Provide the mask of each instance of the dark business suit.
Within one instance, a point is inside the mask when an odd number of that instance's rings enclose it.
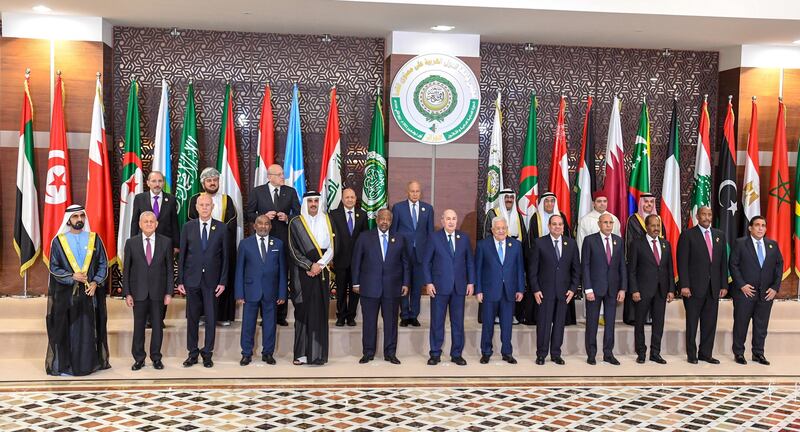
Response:
[[[201,219],[195,219],[184,224],[181,236],[178,269],[178,284],[183,284],[186,292],[187,306],[187,348],[190,356],[195,358],[200,354],[206,359],[210,359],[213,354],[216,324],[216,301],[215,292],[217,285],[225,285],[227,281],[228,243],[226,224],[213,219],[209,220],[207,243],[204,246],[201,238]],[[202,314],[205,318],[205,342],[201,352],[198,348],[198,333],[199,319]]]
[[[735,355],[743,355],[748,326],[753,322],[752,355],[764,355],[764,346],[767,333],[769,319],[773,302],[765,299],[767,288],[779,291],[782,279],[783,263],[783,258],[776,242],[765,237],[761,239],[764,256],[763,266],[760,264],[752,238],[749,235],[736,240],[730,259],[730,273],[733,279],[731,295],[734,303],[733,350]],[[751,285],[756,293],[753,297],[747,297],[740,289],[747,284]]]
[[[660,355],[661,341],[663,332],[667,293],[675,292],[674,269],[672,259],[671,246],[666,239],[659,238],[659,260],[658,265],[652,248],[652,244],[646,236],[634,240],[628,244],[628,295],[632,297],[634,293],[639,293],[641,297],[640,302],[634,302],[635,312],[635,348],[638,356],[644,356],[647,350],[644,333],[644,327],[648,316],[652,316],[652,327],[650,353],[651,358]]]
[[[723,232],[711,227],[712,259],[710,259],[703,232],[699,225],[682,232],[679,238],[676,255],[679,281],[678,288],[691,288],[691,297],[683,299],[686,310],[686,337],[687,357],[691,359],[712,357],[717,323],[719,294],[721,289],[727,289],[728,285],[727,281],[728,271],[726,238]],[[700,340],[699,351],[696,342],[698,321],[700,326]]]
[[[355,320],[360,295],[352,291],[352,279],[351,264],[354,245],[360,234],[367,229],[367,215],[365,211],[357,207],[351,210],[353,215],[348,215],[343,205],[328,213],[337,241],[333,260],[335,272],[337,317],[340,320]],[[353,224],[353,229],[351,234],[348,224],[348,216],[352,216]]]
[[[394,204],[392,208],[393,217],[390,232],[403,237],[407,246],[410,259],[411,273],[412,280],[408,295],[402,298],[401,311],[401,319],[416,319],[420,312],[420,302],[422,282],[422,260],[427,240],[434,230],[433,220],[434,216],[432,205],[421,201],[417,201],[417,222],[415,227],[412,218],[411,209],[408,199]]]
[[[356,241],[351,264],[353,286],[358,286],[361,300],[363,321],[362,342],[363,356],[374,357],[376,349],[378,311],[383,316],[384,342],[383,352],[385,357],[392,357],[396,355],[398,310],[403,286],[409,286],[411,278],[406,246],[403,237],[387,233],[387,246],[385,259],[383,255],[378,228],[362,233]]]
[[[168,193],[162,191],[158,203],[159,204],[158,225],[156,232],[169,238],[173,249],[178,249],[180,240],[180,232],[178,223],[177,206],[177,202],[174,196]],[[146,211],[153,211],[151,195],[149,191],[136,194],[133,203],[133,211],[131,221],[131,237],[140,234],[140,229],[138,225],[140,214]]]
[[[474,284],[475,278],[473,255],[469,238],[466,233],[457,230],[450,234],[454,247],[451,248],[447,232],[443,229],[432,234],[428,240],[422,262],[423,274],[425,284],[433,283],[436,292],[430,303],[431,313],[430,336],[430,356],[437,357],[441,355],[441,348],[444,341],[445,323],[445,317],[449,309],[451,332],[451,357],[461,357],[464,345],[464,310],[467,285]]]
[[[598,322],[601,306],[603,306],[605,321],[605,325],[603,341],[603,351],[604,357],[612,357],[615,343],[615,322],[618,291],[627,291],[627,271],[625,262],[624,245],[622,238],[612,233],[608,241],[606,236],[599,232],[585,237],[581,248],[582,280],[584,293],[591,290],[595,297],[594,301],[586,301],[586,324],[585,347],[588,358],[594,358],[597,352],[597,338]],[[606,254],[606,241],[611,252],[611,260],[609,261]]]
[[[493,237],[488,237],[479,241],[476,246],[475,261],[475,294],[483,294],[481,349],[481,355],[490,357],[493,353],[494,319],[499,316],[501,335],[501,354],[505,356],[512,356],[513,348],[511,343],[512,321],[517,293],[524,293],[525,287],[523,249],[522,243],[517,240],[510,238],[504,239],[505,247],[502,261],[497,249],[498,241]]]
[[[277,238],[269,236],[263,240],[265,256],[262,257],[261,242],[261,236],[253,235],[240,241],[237,255],[235,285],[235,298],[244,300],[241,337],[242,356],[252,356],[254,344],[255,330],[258,313],[261,311],[262,319],[262,355],[270,355],[274,353],[276,334],[276,300],[287,300],[287,271],[283,243]]]
[[[142,234],[134,236],[128,239],[125,244],[122,280],[123,296],[133,296],[134,331],[132,345],[132,354],[136,362],[143,362],[147,356],[144,349],[145,333],[145,327],[148,316],[161,317],[164,306],[165,295],[171,295],[174,285],[174,271],[172,242],[168,237],[155,233],[155,244],[151,245],[152,255],[151,263],[147,262],[144,243]],[[154,362],[162,359],[161,348],[163,337],[163,330],[161,326],[153,326],[150,347],[150,357]]]
[[[276,216],[272,221],[272,226],[270,235],[280,239],[284,244],[284,255],[288,254],[288,229],[289,221],[294,217],[300,215],[300,205],[299,198],[295,189],[290,186],[279,186],[278,201],[274,200],[274,196],[270,192],[270,185],[268,183],[256,187],[251,191],[248,197],[247,209],[245,215],[247,221],[251,223],[255,221],[256,217],[271,211],[282,212],[287,215],[287,221],[280,221]],[[287,318],[288,302],[277,307],[277,321],[283,321]],[[291,288],[291,279],[288,284]]]

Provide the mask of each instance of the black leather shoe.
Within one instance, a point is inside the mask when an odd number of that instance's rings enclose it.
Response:
[[[144,361],[138,361],[134,363],[131,368],[132,371],[137,371],[141,369],[144,365],[145,364]]]
[[[711,364],[720,364],[720,361],[717,359],[713,357],[698,357],[698,360],[704,361]]]
[[[284,327],[289,325],[287,320],[285,319],[280,319],[282,320],[277,320],[276,324],[280,326],[284,326]]]
[[[665,359],[658,354],[651,354],[650,359],[650,361],[660,364],[665,364],[667,363]]]
[[[153,365],[154,369],[160,370],[164,369],[164,366],[162,361],[160,360],[155,360],[157,361],[153,361]]]
[[[401,319],[400,322],[399,326],[402,327],[407,327],[409,324],[409,320],[405,319]]]
[[[198,359],[199,358],[190,356],[183,362],[183,366],[186,367],[190,367],[198,363]]]
[[[385,356],[385,360],[391,363],[392,364],[398,365],[402,363],[400,361],[396,356]]]
[[[752,359],[760,364],[765,365],[770,365],[770,363],[765,357],[763,354],[754,354],[752,358]]]
[[[360,364],[365,364],[372,360],[373,360],[373,356],[363,355],[361,359],[359,361]]]
[[[209,368],[213,367],[214,364],[212,359],[210,358],[204,358],[203,361],[203,366],[207,368]]]
[[[467,364],[466,360],[463,357],[459,356],[457,357],[451,357],[451,361],[455,364],[459,366],[466,366]]]
[[[437,365],[440,361],[440,357],[438,356],[432,356],[428,359],[427,364],[432,366]]]
[[[246,366],[251,363],[252,357],[250,356],[242,356],[242,357],[239,363],[241,367],[242,366]]]
[[[596,361],[594,357],[590,357],[588,358],[587,359],[587,363],[590,365],[596,365]]]
[[[347,319],[346,321],[346,325],[351,327],[356,326],[356,321],[353,319]]]
[[[735,355],[735,362],[739,364],[746,365],[747,363],[746,359],[745,359],[744,355],[737,355],[739,354]]]
[[[262,354],[262,362],[264,362],[270,365],[274,365],[277,363],[276,362],[272,354]]]
[[[488,355],[482,355],[479,362],[482,364],[488,364],[490,360],[490,356]]]
[[[646,360],[644,354],[640,354],[638,355],[637,356],[636,363],[640,364],[644,364]]]
[[[345,319],[341,318],[340,318],[336,320],[335,325],[337,327],[343,327],[345,324]]]
[[[421,325],[421,323],[417,320],[419,319],[414,318],[409,320],[409,324],[415,327],[420,327]]]
[[[687,359],[688,363],[693,364],[698,364],[698,359],[696,358],[689,358]]]
[[[616,366],[621,364],[620,363],[614,356],[610,356],[606,357],[604,355],[603,361],[610,364],[611,364]]]
[[[517,360],[511,355],[503,355],[502,358],[503,361],[505,361],[510,364],[517,364]]]
[[[544,365],[545,363],[545,357],[539,356],[537,356],[535,362],[538,365]]]
[[[562,357],[553,357],[552,356],[551,361],[558,365],[564,365],[565,363],[565,362]]]

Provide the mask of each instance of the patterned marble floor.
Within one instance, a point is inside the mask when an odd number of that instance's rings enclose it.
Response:
[[[547,385],[506,385],[487,387],[476,382],[467,384],[442,383],[439,387],[429,384],[380,386],[325,384],[305,387],[265,388],[255,385],[198,388],[196,384],[183,388],[156,385],[125,390],[82,387],[65,390],[9,389],[0,392],[0,430],[9,431],[288,431],[324,430],[383,431],[554,431],[558,430],[583,431],[665,430],[698,431],[718,430],[725,431],[758,430],[800,431],[800,390],[796,384],[737,386],[670,385],[662,386],[633,385],[617,386],[571,385],[555,387]]]

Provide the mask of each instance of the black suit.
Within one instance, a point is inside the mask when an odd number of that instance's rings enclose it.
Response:
[[[721,289],[727,289],[727,242],[723,232],[711,227],[712,258],[710,257],[702,229],[699,225],[682,232],[679,238],[676,255],[680,288],[689,288],[692,296],[683,299],[686,310],[686,337],[687,357],[691,359],[712,357],[718,312],[718,302]],[[699,352],[696,342],[698,322],[700,326],[700,341]]]
[[[767,288],[779,291],[782,279],[783,263],[783,258],[776,242],[770,239],[763,238],[762,246],[764,255],[764,264],[760,265],[756,250],[752,239],[749,235],[736,240],[730,259],[730,273],[733,279],[731,294],[734,302],[733,351],[735,355],[743,355],[748,326],[753,320],[752,354],[757,355],[763,355],[769,319],[773,302],[765,299]],[[755,291],[754,297],[747,297],[740,289],[747,284],[751,285]]]
[[[357,207],[352,210],[352,214],[348,215],[342,204],[336,209],[330,212],[329,216],[336,239],[335,255],[333,260],[335,273],[337,317],[340,320],[353,320],[356,315],[359,299],[359,294],[352,292],[352,275],[350,269],[354,245],[360,234],[367,229],[367,215],[365,211]],[[352,216],[353,228],[351,235],[348,225],[348,216]]]
[[[187,347],[190,357],[197,357],[200,352],[198,348],[198,329],[200,316],[205,315],[205,344],[201,352],[204,359],[212,357],[215,339],[216,317],[216,301],[215,290],[218,285],[226,285],[228,278],[228,238],[225,224],[213,219],[209,220],[208,239],[204,248],[201,239],[201,219],[195,219],[184,224],[181,235],[178,271],[178,284],[184,284],[187,298]]]
[[[628,262],[627,266],[629,274],[628,281],[629,297],[638,292],[642,299],[638,302],[634,302],[635,314],[635,348],[638,355],[643,357],[647,350],[645,342],[644,329],[648,315],[652,317],[652,327],[650,353],[651,357],[660,354],[665,314],[667,294],[675,291],[674,274],[674,268],[672,260],[671,246],[666,239],[659,238],[659,260],[657,264],[651,241],[645,236],[629,242],[627,250]]]
[[[625,262],[623,238],[611,233],[607,244],[611,253],[611,259],[609,263],[606,253],[606,236],[601,233],[595,233],[584,238],[581,250],[582,274],[583,288],[584,292],[591,290],[595,297],[595,301],[586,301],[586,326],[585,345],[588,358],[594,358],[597,351],[597,333],[600,308],[603,304],[605,323],[603,346],[604,358],[613,356],[616,309],[617,303],[616,299],[618,292],[627,290],[627,271]]]
[[[287,217],[286,221],[280,221],[276,216],[272,221],[270,235],[280,239],[285,246],[284,251],[286,262],[289,263],[288,256],[288,231],[289,221],[294,217],[300,215],[300,204],[297,192],[293,187],[282,185],[279,189],[277,202],[270,192],[270,183],[255,187],[249,194],[245,217],[248,222],[253,223],[257,216],[273,211],[286,213]],[[278,322],[286,320],[288,309],[288,302],[277,306],[276,311],[276,318]],[[289,278],[289,291],[292,287],[292,282]],[[286,268],[292,268],[288,264]],[[294,297],[289,293],[290,298]]]
[[[162,191],[161,196],[158,201],[159,207],[159,213],[157,218],[158,224],[156,233],[167,237],[171,240],[172,248],[175,249],[179,248],[180,234],[178,219],[176,198],[172,195]],[[140,230],[138,225],[140,214],[146,211],[153,211],[153,201],[149,191],[137,194],[134,199],[131,223],[131,237],[139,234]]]
[[[136,362],[143,362],[147,356],[144,349],[145,327],[148,316],[161,317],[164,306],[165,295],[171,295],[174,285],[173,253],[171,241],[168,237],[155,233],[155,244],[151,245],[152,255],[151,264],[147,263],[143,238],[141,234],[128,239],[125,244],[122,280],[123,296],[133,296],[134,331],[132,345],[132,354]],[[150,357],[154,362],[162,359],[161,350],[163,335],[162,326],[153,326],[150,347]]]

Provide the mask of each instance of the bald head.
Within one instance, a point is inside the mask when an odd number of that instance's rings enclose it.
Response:
[[[355,191],[351,188],[347,188],[342,191],[342,203],[347,209],[351,209],[355,207],[357,199]]]
[[[407,187],[407,192],[408,198],[411,202],[415,203],[420,200],[421,196],[421,188],[420,184],[417,180],[413,180],[408,182]]]
[[[280,186],[284,184],[284,173],[283,168],[277,164],[273,164],[268,167],[267,173],[270,184],[274,186]]]

